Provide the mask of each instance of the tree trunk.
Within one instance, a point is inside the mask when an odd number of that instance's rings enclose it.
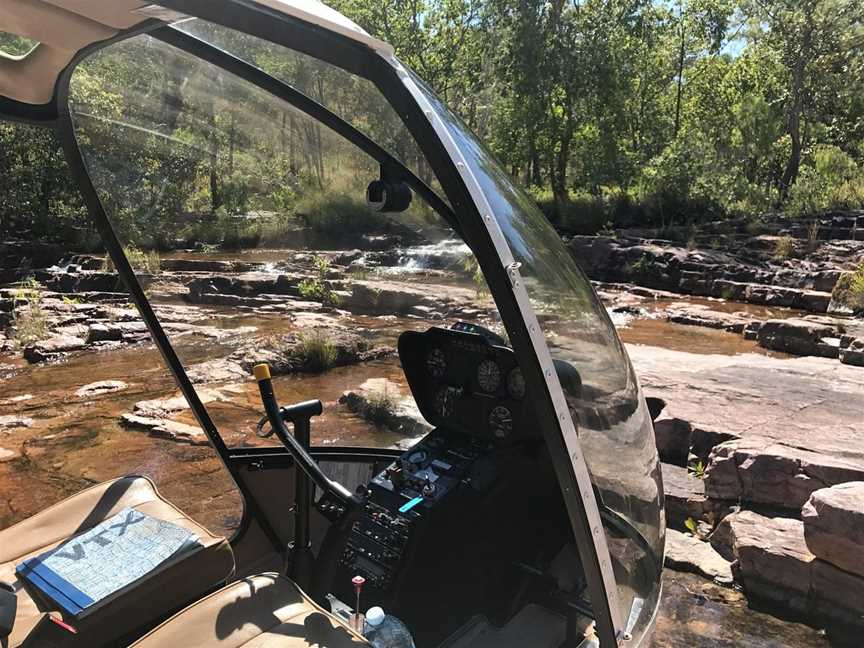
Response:
[[[234,167],[235,142],[236,136],[236,115],[232,110],[231,115],[229,137],[229,160],[228,164],[229,170],[229,175],[233,175]]]
[[[530,173],[529,184],[540,187],[542,184],[541,163],[539,153],[537,149],[535,140],[536,134],[532,131],[529,135],[529,167]]]
[[[215,106],[211,105],[210,113],[208,116],[208,121],[210,129],[209,136],[209,180],[211,200],[211,209],[214,214],[222,204],[221,192],[219,187],[218,166],[218,136],[215,117]]]
[[[802,149],[801,124],[801,118],[803,110],[804,94],[804,79],[806,62],[803,54],[798,57],[793,71],[790,104],[788,112],[787,131],[790,137],[791,148],[790,155],[781,178],[780,190],[782,199],[786,198],[791,187],[795,183],[800,168]]]
[[[683,71],[685,59],[685,37],[683,19],[683,9],[679,16],[679,22],[680,42],[678,62],[678,72],[676,96],[676,102],[674,126],[674,135],[677,137],[680,127],[680,120],[683,89]]]

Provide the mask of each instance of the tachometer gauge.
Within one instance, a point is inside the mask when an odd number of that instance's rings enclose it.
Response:
[[[457,393],[455,389],[451,387],[444,387],[437,392],[434,398],[433,406],[436,413],[443,418],[446,418],[452,415],[454,411],[455,399]]]
[[[518,400],[524,398],[526,391],[526,384],[520,367],[515,367],[508,373],[507,380],[507,387],[509,395],[513,398]]]
[[[430,375],[436,378],[441,378],[445,373],[447,366],[445,352],[440,348],[434,348],[427,353],[426,362],[426,366]]]
[[[494,360],[488,359],[483,361],[478,365],[477,372],[477,377],[480,388],[484,391],[490,393],[495,391],[499,386],[501,382],[501,371],[499,365]]]
[[[488,422],[490,430],[495,437],[501,439],[507,438],[511,434],[513,424],[512,415],[509,409],[503,406],[496,406],[490,413]]]

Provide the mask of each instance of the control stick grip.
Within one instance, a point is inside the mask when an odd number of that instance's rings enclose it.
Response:
[[[348,489],[327,477],[315,461],[293,436],[288,432],[283,419],[282,411],[287,411],[299,419],[299,412],[294,409],[300,407],[304,411],[311,411],[316,408],[312,403],[316,403],[319,414],[321,410],[321,401],[308,401],[285,409],[281,411],[274,393],[269,366],[265,364],[258,364],[253,367],[253,373],[257,381],[264,409],[271,426],[277,436],[289,451],[299,467],[319,488],[345,502],[358,503]]]

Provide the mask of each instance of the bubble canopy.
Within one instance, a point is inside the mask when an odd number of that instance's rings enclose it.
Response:
[[[468,129],[427,86],[386,50],[251,3],[231,2],[221,4],[175,1],[170,6],[200,20],[128,35],[130,39],[153,39],[122,52],[124,37],[80,58],[79,76],[70,68],[68,106],[59,106],[75,136],[66,148],[81,155],[81,172],[92,190],[87,201],[118,229],[118,215],[130,212],[130,205],[106,198],[125,178],[143,182],[127,195],[154,208],[147,214],[146,227],[159,226],[163,178],[120,173],[107,167],[142,159],[140,153],[99,157],[97,147],[122,146],[119,126],[132,125],[136,134],[157,135],[158,146],[180,142],[183,154],[172,158],[177,173],[216,158],[210,146],[223,131],[214,107],[219,93],[239,80],[245,84],[244,105],[248,105],[248,131],[231,120],[232,171],[244,158],[243,143],[267,139],[267,121],[279,118],[284,104],[326,127],[327,136],[317,135],[319,143],[332,135],[343,138],[331,148],[366,182],[385,172],[405,180],[425,209],[437,212],[437,241],[462,238],[477,265],[480,289],[489,299],[484,324],[497,324],[521,367],[535,422],[560,487],[584,571],[601,645],[640,645],[650,634],[659,601],[664,545],[663,494],[650,414],[627,355],[602,304],[559,236],[537,208]],[[207,60],[207,69],[199,69],[201,102],[163,101],[150,112],[124,113],[111,104],[111,120],[100,119],[91,86],[99,77],[99,56],[111,57],[113,48],[125,57],[129,74],[136,56],[152,83],[146,87],[129,85],[124,92],[141,92],[138,107],[151,100],[160,61],[179,60],[176,50]],[[322,90],[313,105],[303,104],[303,73],[315,60],[330,68],[315,80],[339,85],[342,72],[369,85],[357,84],[357,92],[376,99],[376,110],[368,114],[351,110],[350,98]],[[134,295],[188,398],[196,400],[198,391],[185,376],[188,364],[172,354],[172,340],[160,338],[144,292]],[[244,35],[274,46],[272,71],[250,55]],[[420,214],[401,223],[428,237],[430,217]],[[174,93],[181,85],[169,77],[158,92]],[[279,56],[299,56],[297,66],[278,66]],[[201,426],[216,438],[221,431],[209,419]],[[345,138],[365,155],[343,151]],[[326,165],[321,161],[316,182],[323,184]],[[118,258],[121,274],[133,271]],[[195,127],[202,127],[201,140],[196,140]],[[165,123],[173,123],[173,132],[164,132]],[[229,448],[214,442],[220,454]],[[263,175],[267,159],[258,160]],[[175,210],[183,197],[173,196]],[[125,241],[116,241],[116,255]],[[386,216],[398,222],[399,213]]]

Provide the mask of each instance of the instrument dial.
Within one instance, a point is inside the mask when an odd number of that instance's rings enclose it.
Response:
[[[507,380],[507,387],[509,395],[515,399],[520,400],[525,397],[526,389],[525,381],[520,367],[515,367],[508,373]]]
[[[437,392],[434,399],[434,408],[437,414],[443,418],[447,418],[453,414],[455,407],[455,401],[456,391],[451,387],[444,387]]]
[[[440,348],[433,348],[428,352],[426,359],[426,367],[430,375],[436,378],[441,378],[445,373],[447,366],[446,357],[444,351]]]
[[[511,413],[509,409],[503,406],[496,406],[490,413],[488,422],[490,430],[495,437],[501,439],[507,438],[511,434],[513,422]]]
[[[477,378],[481,389],[486,392],[490,393],[495,391],[499,386],[501,382],[501,370],[496,361],[489,359],[483,361],[478,365],[477,372]]]

